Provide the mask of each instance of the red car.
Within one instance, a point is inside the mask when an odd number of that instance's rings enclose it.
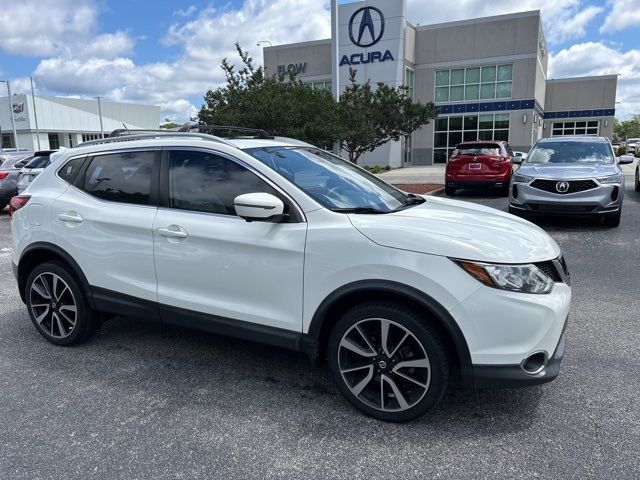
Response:
[[[446,166],[445,177],[445,193],[449,196],[455,195],[456,189],[472,187],[498,187],[504,195],[508,195],[513,168],[513,152],[509,144],[504,141],[473,141],[458,144]]]

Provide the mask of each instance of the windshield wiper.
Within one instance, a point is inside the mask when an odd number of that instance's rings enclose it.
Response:
[[[408,194],[406,200],[404,204],[391,211],[390,213],[400,211],[413,206],[422,204],[426,202],[424,198],[418,195],[414,194]]]
[[[370,207],[352,207],[348,208],[335,208],[330,210],[338,213],[344,213],[365,214],[384,214],[389,212],[387,212]]]

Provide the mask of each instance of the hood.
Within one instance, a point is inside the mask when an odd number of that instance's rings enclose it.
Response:
[[[560,255],[560,249],[554,240],[541,229],[529,222],[498,210],[466,202],[430,197],[426,197],[426,203],[398,212],[380,215],[364,215],[350,214],[349,217],[354,227],[372,241],[382,246],[461,259],[498,263],[525,263],[546,261],[556,258]]]
[[[616,164],[595,164],[591,165],[567,164],[524,164],[517,170],[517,174],[525,175],[543,179],[562,180],[593,178],[608,176],[617,174],[620,170]]]

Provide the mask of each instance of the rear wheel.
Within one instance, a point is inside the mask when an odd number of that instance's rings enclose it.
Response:
[[[84,292],[69,271],[61,263],[49,262],[37,266],[30,274],[27,279],[25,291],[26,302],[31,319],[38,332],[48,341],[57,345],[68,346],[80,343],[96,333],[102,324],[101,318],[90,309]]]
[[[8,203],[4,201],[0,201],[0,211],[5,209],[4,208],[8,205]]]
[[[445,186],[445,195],[452,197],[455,196],[456,192],[456,188],[454,187],[449,186]]]
[[[510,185],[508,184],[503,186],[499,189],[503,197],[504,196],[508,197],[510,193]]]
[[[384,421],[403,422],[417,418],[436,406],[445,392],[450,372],[450,362],[443,341],[437,332],[426,322],[421,314],[398,304],[387,302],[371,302],[356,306],[347,311],[337,323],[330,336],[328,349],[329,367],[338,388],[350,403],[367,415]]]
[[[620,209],[617,213],[612,215],[608,215],[604,217],[604,225],[608,227],[617,227],[620,225],[621,219],[621,213],[622,209],[620,207]]]
[[[640,167],[637,167],[635,173],[635,191],[640,192]]]

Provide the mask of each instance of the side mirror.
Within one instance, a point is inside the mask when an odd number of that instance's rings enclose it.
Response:
[[[511,159],[513,164],[519,165],[522,164],[523,160],[523,157],[518,155],[514,155]]]
[[[635,158],[631,155],[624,155],[620,157],[619,156],[618,163],[623,165],[625,164],[629,164],[633,163],[634,159]]]
[[[273,195],[266,193],[249,193],[238,196],[234,200],[234,205],[237,215],[249,222],[254,221],[270,221],[277,222],[285,218],[283,214],[284,210],[284,204],[280,199]]]

